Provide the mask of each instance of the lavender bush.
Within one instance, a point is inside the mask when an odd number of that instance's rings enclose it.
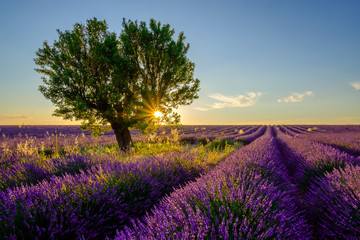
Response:
[[[163,196],[177,186],[197,177],[204,169],[196,158],[196,154],[188,152],[183,154],[177,153],[168,154],[129,164],[111,162],[97,166],[93,166],[85,172],[73,175],[66,174],[61,177],[52,177],[49,181],[45,180],[34,186],[23,186],[2,192],[3,203],[1,211],[7,220],[7,224],[0,224],[0,231],[9,238],[15,236],[20,239],[59,239],[70,238],[77,239],[83,236],[87,239],[98,238],[113,234],[115,228],[119,228],[128,221],[130,217],[139,217]]]
[[[358,133],[351,131],[346,131],[348,132],[336,133],[318,134],[306,135],[306,138],[317,142],[322,143],[346,152],[352,155],[359,156],[360,156],[360,133]]]
[[[138,220],[133,221],[132,226],[126,228],[118,233],[115,239],[292,239],[310,239],[310,232],[301,212],[295,205],[296,199],[295,195],[289,187],[285,168],[280,161],[280,155],[275,141],[271,136],[271,131],[268,127],[267,133],[262,137],[228,157],[225,161],[208,174],[204,175],[195,182],[179,189],[169,196],[142,221]]]
[[[313,212],[319,214],[319,236],[325,239],[357,239],[360,235],[360,167],[358,166],[346,165],[345,169],[336,169],[330,173],[327,173],[325,177],[317,179],[317,181],[309,187],[310,191],[308,192],[307,197],[313,208]]]
[[[319,239],[355,239],[360,233],[357,229],[360,227],[359,215],[359,194],[357,190],[360,183],[359,174],[359,158],[348,154],[332,147],[304,139],[286,136],[282,132],[278,132],[279,141],[287,158],[294,162],[297,170],[293,178],[293,182],[300,192],[299,196],[303,204],[303,208],[307,216],[308,222],[311,224],[314,238]]]

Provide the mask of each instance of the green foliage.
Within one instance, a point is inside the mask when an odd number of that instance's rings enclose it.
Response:
[[[212,149],[223,150],[225,149],[227,145],[229,145],[233,146],[234,144],[235,143],[231,140],[225,139],[216,139],[212,141],[207,147]]]
[[[40,92],[55,105],[54,115],[71,120],[82,120],[82,128],[93,132],[94,136],[98,136],[107,129],[108,123],[113,128],[119,145],[122,150],[128,150],[132,139],[127,129],[132,128],[140,129],[144,133],[155,130],[160,124],[179,124],[180,116],[172,110],[181,105],[191,104],[194,99],[198,98],[199,80],[193,78],[195,65],[186,56],[190,45],[184,43],[185,38],[182,31],[176,40],[173,39],[174,31],[168,24],[164,25],[151,19],[148,27],[145,22],[123,21],[123,29],[119,36],[113,32],[109,32],[106,20],[100,21],[94,18],[87,21],[86,25],[77,23],[71,31],[58,31],[59,39],[50,46],[45,40],[43,47],[36,52],[37,56],[34,60],[37,66],[36,71],[42,74],[43,85],[39,87]],[[160,117],[154,116],[154,111],[161,111],[164,115]]]
[[[134,145],[134,152],[137,154],[146,156],[147,155],[154,155],[159,154],[165,152],[175,151],[179,152],[184,150],[184,147],[176,144],[166,143],[156,143],[148,144],[140,142],[136,142]]]
[[[139,110],[136,114],[136,119],[142,119],[150,115],[152,116],[155,111],[159,111],[164,114],[161,118],[150,121],[140,121],[134,124],[134,125],[145,133],[156,128],[160,122],[168,124],[178,124],[180,120],[180,116],[172,110],[181,105],[187,105],[192,103],[193,99],[198,98],[197,92],[199,91],[199,80],[193,78],[195,64],[189,61],[186,55],[189,48],[189,44],[184,44],[185,38],[183,31],[179,35],[177,41],[172,40],[175,32],[168,24],[163,25],[153,19],[151,19],[148,27],[145,22],[124,21],[123,19],[123,30],[120,37],[123,52],[129,59],[132,65],[136,68],[139,81],[134,87],[141,96],[142,100],[139,104]]]
[[[197,140],[195,137],[186,137],[184,138],[185,137],[179,139],[179,143],[182,145],[186,145],[195,144]]]
[[[323,178],[327,173],[331,173],[334,169],[345,169],[346,165],[345,161],[334,162],[324,159],[320,162],[320,160],[316,165],[315,163],[316,168],[309,168],[305,169],[305,171],[302,177],[299,182],[300,187],[304,190],[308,190],[307,189],[311,183],[316,184],[318,184],[314,180]]]
[[[44,75],[42,78],[45,85],[40,86],[39,89],[45,97],[51,100],[57,108],[54,113],[55,116],[61,116],[66,119],[84,120],[89,123],[99,123],[106,120],[107,115],[113,114],[112,110],[117,107],[121,106],[119,99],[123,92],[116,84],[117,81],[128,79],[131,76],[124,76],[120,78],[116,73],[120,72],[119,66],[126,64],[126,61],[122,59],[118,50],[119,43],[115,33],[111,33],[107,31],[107,25],[105,21],[99,21],[95,18],[87,21],[87,25],[75,24],[73,30],[62,32],[58,29],[59,40],[54,42],[52,47],[45,41],[43,47],[36,52],[37,57],[34,62],[40,67],[35,70]],[[111,78],[112,82],[108,82]]]
[[[132,155],[133,156],[143,156],[156,155],[161,153],[175,151],[179,152],[184,151],[185,147],[177,144],[168,143],[154,142],[150,143],[144,142],[134,142],[131,152],[125,154],[123,153],[119,156],[120,158]],[[96,145],[98,146],[84,147],[81,151],[83,155],[89,154],[94,156],[102,154],[109,155],[116,155],[119,151],[119,147],[116,145]]]
[[[198,143],[205,146],[206,145],[209,143],[209,139],[204,137],[203,138],[199,138],[197,141],[197,143]]]
[[[96,138],[100,136],[104,131],[110,132],[112,128],[107,125],[104,126],[104,125],[91,124],[87,122],[85,122],[81,125],[81,129],[84,131],[88,130],[90,131],[92,136]]]
[[[239,138],[240,139],[236,139],[235,142],[237,144],[239,144],[246,145],[250,143],[247,139],[243,139]]]
[[[216,166],[219,162],[224,160],[228,155],[236,149],[237,149],[237,145],[236,147],[232,145],[226,145],[226,147],[222,150],[214,148],[210,148],[207,146],[201,145],[194,149],[194,150],[198,152],[199,154],[199,161],[208,166],[212,167]]]

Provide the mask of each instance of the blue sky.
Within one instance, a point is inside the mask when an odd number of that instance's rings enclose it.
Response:
[[[75,22],[85,23],[87,19],[95,17],[106,20],[111,30],[120,33],[123,18],[148,22],[150,18],[169,24],[178,33],[183,31],[190,46],[188,58],[196,64],[195,75],[201,82],[200,98],[191,105],[179,108],[183,124],[360,124],[360,1],[342,0],[264,0],[212,1],[150,1],[111,1],[107,0],[97,1],[86,0],[58,1],[25,1],[9,0],[0,2],[0,124],[75,124],[50,115],[54,109],[51,102],[45,99],[38,90],[38,86],[42,83],[39,74],[34,71],[35,65],[33,61],[37,49],[41,47],[44,39],[51,43],[58,38],[56,29],[70,30]]]

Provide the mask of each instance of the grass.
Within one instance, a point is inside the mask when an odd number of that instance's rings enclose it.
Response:
[[[245,144],[241,142],[234,142],[229,140],[221,139],[217,139],[210,142],[205,145],[204,146],[202,142],[200,142],[194,150],[199,152],[199,157],[202,159],[206,159],[206,164],[211,168],[215,166],[220,162],[223,160],[234,151],[244,146]]]

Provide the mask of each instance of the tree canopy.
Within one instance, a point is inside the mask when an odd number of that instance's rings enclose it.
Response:
[[[114,132],[120,149],[125,151],[129,149],[131,141],[130,128],[140,129],[144,133],[154,130],[160,124],[178,124],[181,117],[173,110],[182,105],[191,104],[194,99],[198,98],[199,80],[193,77],[195,65],[186,56],[190,45],[184,43],[185,39],[183,31],[179,34],[177,40],[173,39],[175,32],[168,24],[163,24],[151,19],[148,27],[145,22],[130,21],[123,20],[123,29],[119,35],[113,32],[108,31],[108,26],[105,20],[100,21],[95,18],[89,20],[84,24],[76,23],[72,30],[58,31],[59,39],[50,46],[46,40],[42,47],[36,53],[37,57],[33,60],[39,66],[35,70],[42,74],[43,85],[39,87],[40,92],[55,105],[54,115],[73,120],[82,120],[82,128],[91,130],[96,135],[101,134],[109,123]],[[155,111],[160,111],[163,115],[155,116]]]

